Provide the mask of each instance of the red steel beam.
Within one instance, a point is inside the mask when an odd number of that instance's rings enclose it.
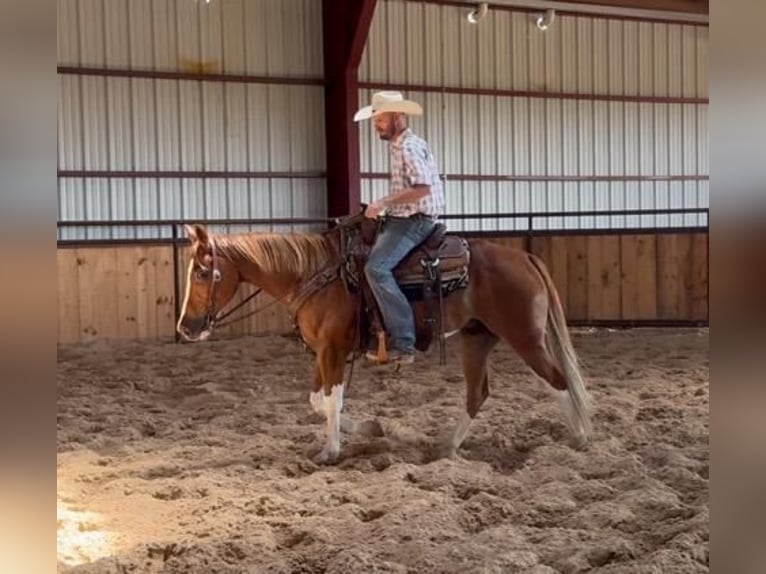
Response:
[[[685,25],[699,27],[709,27],[709,23],[692,20],[643,16],[630,16],[614,14],[605,14],[589,12],[582,10],[577,10],[575,5],[569,10],[555,10],[558,16],[570,16],[582,18],[616,20],[668,24]],[[478,2],[467,2],[459,0],[407,0],[408,2],[432,4],[466,9],[466,13],[475,7]],[[516,6],[501,4],[494,4],[489,2],[489,9],[497,11],[532,13],[539,13],[543,9],[534,7]]]
[[[696,15],[709,15],[709,0],[565,0],[578,4],[596,4],[613,8],[624,8],[663,11],[695,14]]]
[[[320,77],[274,76],[243,75],[238,74],[148,70],[68,66],[57,66],[57,74],[68,75],[106,77],[169,80],[181,80],[261,84],[290,85],[309,85],[320,86],[324,85],[324,79]]]
[[[113,179],[117,178],[134,179],[259,179],[320,179],[326,176],[323,171],[303,171],[299,172],[277,171],[212,171],[146,170],[58,170],[57,177],[62,178],[96,178]]]
[[[509,90],[489,88],[477,88],[415,84],[403,84],[372,82],[360,82],[358,87],[367,89],[384,90],[415,91],[419,92],[472,95],[482,95],[504,97],[522,97],[563,100],[599,101],[665,104],[692,104],[705,105],[709,104],[709,98],[662,96],[619,95],[607,94],[587,94],[568,92],[556,92],[521,90]]]
[[[514,181],[521,182],[654,182],[677,181],[709,181],[710,176],[705,174],[689,175],[607,175],[600,176],[596,175],[515,175],[481,174],[443,174],[444,181],[503,182],[510,182]],[[360,175],[364,179],[387,179],[390,174],[379,172],[367,172]]]
[[[358,211],[361,197],[360,180],[359,139],[358,127],[352,120],[354,113],[359,106],[358,93],[358,68],[377,0],[323,0],[322,10],[325,83],[325,119],[326,169],[329,217],[340,217]]]

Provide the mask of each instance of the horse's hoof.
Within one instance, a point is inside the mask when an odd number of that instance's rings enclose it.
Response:
[[[331,465],[336,463],[339,457],[339,452],[325,448],[318,454],[314,458],[314,463],[321,465]]]
[[[433,461],[444,459],[457,459],[457,449],[450,443],[440,443],[433,446],[431,450],[431,457]]]
[[[371,419],[360,423],[357,432],[362,435],[369,437],[376,438],[385,436],[385,433],[380,423],[377,420]]]
[[[584,450],[588,447],[589,441],[587,436],[583,435],[579,435],[571,438],[569,442],[572,449],[580,451]]]
[[[363,421],[358,421],[344,415],[341,417],[340,426],[342,432],[353,434],[358,434],[372,438],[383,437],[385,434],[381,425],[377,420],[371,419]]]

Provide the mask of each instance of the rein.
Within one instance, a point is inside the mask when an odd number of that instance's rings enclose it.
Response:
[[[275,302],[270,303],[262,307],[248,313],[235,318],[229,321],[221,322],[228,317],[238,309],[242,307],[251,300],[262,292],[262,288],[258,288],[246,298],[227,311],[217,313],[212,319],[211,325],[222,327],[236,323],[260,312],[268,307]]]

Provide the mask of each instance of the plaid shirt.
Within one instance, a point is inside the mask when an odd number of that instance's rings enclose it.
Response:
[[[425,140],[415,134],[408,128],[392,141],[390,147],[390,194],[394,195],[405,191],[416,185],[430,185],[430,194],[413,203],[389,205],[388,210],[389,214],[396,217],[408,217],[417,213],[423,213],[435,219],[443,212],[445,204],[442,183],[434,157]]]

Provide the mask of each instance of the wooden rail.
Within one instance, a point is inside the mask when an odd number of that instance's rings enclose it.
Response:
[[[549,268],[570,321],[577,324],[692,324],[708,322],[708,232],[683,230],[648,233],[622,234],[612,231],[577,235],[548,233],[540,236],[492,236],[489,240],[528,249],[542,258]],[[178,262],[174,265],[174,245],[83,246],[58,249],[58,343],[73,343],[104,339],[173,339],[177,300],[184,295],[175,291],[184,284],[185,252],[177,249]],[[223,334],[237,335],[288,332],[291,328],[290,318],[281,306],[273,306],[269,310],[223,330]],[[267,304],[270,298],[260,295],[251,305]],[[242,288],[238,301],[251,291]]]

